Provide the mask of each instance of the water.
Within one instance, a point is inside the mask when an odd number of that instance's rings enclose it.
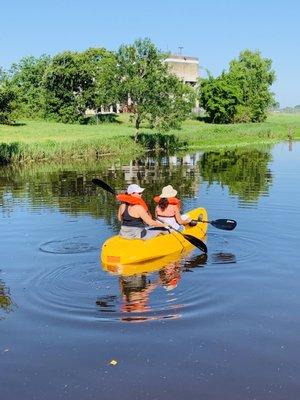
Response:
[[[300,143],[281,143],[270,149],[237,150],[161,158],[150,157],[121,164],[113,159],[109,169],[96,165],[91,169],[62,167],[2,168],[0,174],[1,234],[0,251],[0,370],[1,398],[10,399],[125,399],[221,399],[291,400],[299,398],[300,346],[299,286],[300,278],[298,255],[300,215]],[[231,233],[210,226],[206,240],[208,256],[195,251],[187,257],[155,271],[126,276],[114,275],[105,271],[99,261],[100,249],[104,240],[117,232],[116,205],[113,196],[90,184],[93,177],[102,178],[117,190],[123,189],[127,183],[134,181],[147,188],[145,194],[148,201],[166,184],[171,183],[179,192],[185,210],[201,206],[207,207],[210,219],[229,218],[237,220],[239,226]]]

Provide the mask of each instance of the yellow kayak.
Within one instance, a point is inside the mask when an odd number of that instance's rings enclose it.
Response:
[[[177,258],[195,247],[180,234],[172,230],[171,233],[157,236],[148,240],[136,239],[126,239],[119,236],[114,236],[105,241],[102,247],[101,258],[102,263],[105,269],[114,273],[124,273],[126,276],[126,270],[129,270],[133,265],[137,271],[141,268],[145,268],[145,262],[147,262],[148,269],[153,270],[174,260],[179,259]],[[193,227],[186,225],[182,233],[192,235],[199,239],[205,238],[208,223],[200,223]],[[197,219],[201,213],[204,221],[208,221],[207,211],[203,208],[197,208],[186,213],[193,219]]]

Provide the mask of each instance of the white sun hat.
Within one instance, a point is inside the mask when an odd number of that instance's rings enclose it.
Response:
[[[130,184],[127,189],[127,193],[129,194],[138,193],[142,193],[145,189],[146,188],[141,188],[139,185],[135,184]]]
[[[177,191],[170,185],[166,185],[168,186],[163,187],[162,192],[160,196],[162,198],[167,198],[176,197],[177,193]]]

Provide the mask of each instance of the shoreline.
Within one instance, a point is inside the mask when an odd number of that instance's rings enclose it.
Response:
[[[129,115],[120,115],[118,123],[105,123],[97,125],[73,125],[46,121],[30,120],[25,120],[14,126],[8,126],[0,125],[0,165],[15,164],[29,164],[34,162],[43,163],[82,161],[98,161],[103,157],[109,157],[116,158],[122,156],[135,157],[152,149],[132,141],[133,129],[129,122]],[[288,140],[300,140],[300,114],[270,114],[266,122],[261,123],[225,125],[206,124],[197,120],[188,120],[184,122],[180,130],[173,130],[163,135],[173,136],[185,146],[179,146],[176,151],[219,149],[237,147],[254,146],[268,144],[272,144]],[[155,136],[155,132],[146,127],[142,127],[141,133]]]

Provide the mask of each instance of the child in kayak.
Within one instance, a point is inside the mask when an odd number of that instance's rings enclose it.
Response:
[[[143,188],[136,184],[130,184],[127,189],[126,194],[120,194],[115,197],[123,203],[119,207],[117,218],[121,223],[120,236],[130,239],[142,238],[145,239],[155,236],[146,229],[147,226],[161,228],[163,232],[167,229],[164,223],[154,220],[149,213],[148,207],[142,197]]]
[[[181,215],[180,210],[180,199],[176,198],[177,192],[171,185],[166,185],[168,186],[163,187],[161,195],[154,198],[154,200],[157,204],[155,210],[155,214],[156,218],[174,228],[178,230],[184,225],[196,226],[197,222],[193,220],[186,215]]]

